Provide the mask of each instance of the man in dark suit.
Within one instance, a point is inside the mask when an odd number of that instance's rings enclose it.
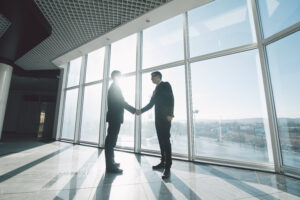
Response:
[[[111,72],[111,77],[113,81],[108,91],[107,104],[108,102],[108,108],[106,120],[108,124],[107,134],[105,142],[105,151],[106,167],[106,171],[112,173],[122,173],[123,171],[119,167],[119,163],[115,163],[114,158],[114,148],[116,145],[118,136],[120,129],[120,127],[123,122],[124,113],[124,109],[125,109],[134,114],[137,110],[131,106],[125,101],[120,88],[118,84],[118,81],[121,75],[120,71],[115,71]]]
[[[170,136],[171,122],[174,116],[173,114],[174,108],[174,98],[171,86],[168,82],[162,82],[162,74],[158,71],[151,73],[151,79],[153,83],[157,85],[154,91],[150,101],[145,107],[140,110],[137,110],[136,113],[138,115],[149,110],[155,105],[155,125],[157,133],[161,154],[161,162],[157,165],[152,167],[154,169],[164,169],[162,179],[169,178],[170,174],[170,169],[172,164],[171,149]]]

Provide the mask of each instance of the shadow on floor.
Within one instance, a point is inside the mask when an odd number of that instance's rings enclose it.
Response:
[[[70,146],[67,146],[54,152],[40,158],[22,166],[15,169],[0,176],[0,183],[9,179],[31,168],[53,157],[65,151],[71,147],[72,147],[72,145],[68,145]]]
[[[145,177],[146,177],[154,195],[155,195],[156,199],[161,199],[165,200],[172,199],[176,199],[176,198],[168,188],[166,184],[167,183],[172,183],[173,186],[187,199],[201,200],[201,198],[173,173],[171,172],[172,181],[169,180],[171,179],[162,180],[161,176],[160,176],[156,173],[152,171],[152,166],[147,162],[143,163],[143,166],[141,166],[141,156],[136,154],[135,156],[142,169],[144,172]],[[155,175],[155,177],[153,180],[153,175]]]
[[[77,192],[77,188],[81,188],[80,187],[84,182],[88,176],[89,173],[92,168],[97,161],[100,156],[102,152],[102,149],[97,149],[85,162],[77,172],[72,177],[68,182],[63,188],[60,192],[54,199],[55,200],[60,200],[65,198],[61,198],[65,195],[64,190],[66,190],[70,189],[68,199],[74,199],[75,196]],[[45,185],[44,187],[48,187],[54,184],[62,175],[61,176],[60,174],[56,176]]]
[[[39,141],[35,139],[4,139],[6,140],[1,140],[0,145],[0,157],[6,156],[12,154],[20,152],[41,146],[46,144],[54,142],[53,140],[41,141]]]

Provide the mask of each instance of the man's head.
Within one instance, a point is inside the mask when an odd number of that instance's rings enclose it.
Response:
[[[111,74],[111,78],[112,78],[114,82],[118,82],[118,80],[119,80],[121,76],[121,72],[117,70],[114,70]]]
[[[162,74],[158,71],[154,71],[156,72],[152,72],[151,75],[151,79],[154,84],[156,84],[160,83],[160,82],[162,78]]]

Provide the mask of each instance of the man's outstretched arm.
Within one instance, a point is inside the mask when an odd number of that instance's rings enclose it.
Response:
[[[151,98],[150,102],[144,107],[141,109],[141,113],[140,114],[145,112],[152,108],[154,106],[155,102],[155,96],[154,94]]]

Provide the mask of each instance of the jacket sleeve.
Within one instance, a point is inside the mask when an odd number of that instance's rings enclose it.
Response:
[[[147,111],[153,107],[155,103],[155,97],[156,99],[155,95],[156,97],[155,93],[156,92],[154,92],[151,98],[149,103],[144,107],[141,109],[142,114],[143,113]]]
[[[130,112],[133,113],[135,112],[135,108],[134,108],[127,103],[124,99],[124,98],[120,89],[114,86],[115,87],[111,87],[108,92],[108,103],[109,109],[110,109],[112,113],[116,113],[120,111],[119,110],[124,108]]]
[[[136,112],[136,109],[127,103],[128,102],[123,101],[123,106],[125,109],[133,114]]]
[[[120,90],[120,95],[121,93],[120,98],[120,105],[122,105],[122,107],[133,114],[136,112],[136,109],[127,103],[124,99],[122,92]]]
[[[167,115],[170,116],[174,117],[174,97],[171,85],[168,82],[166,85],[166,99],[168,102],[167,111]]]

